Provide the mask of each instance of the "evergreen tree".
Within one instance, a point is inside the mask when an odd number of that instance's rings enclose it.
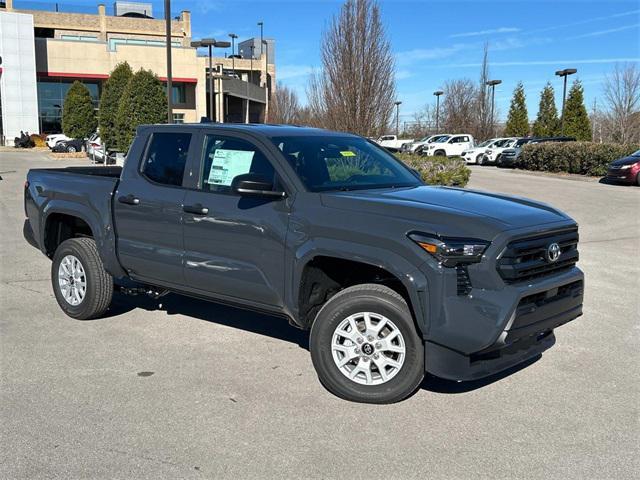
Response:
[[[137,126],[145,124],[167,123],[167,101],[164,88],[157,76],[151,71],[141,69],[133,75],[123,93],[119,106],[116,118],[117,142],[118,150],[122,152],[127,151],[135,135]]]
[[[122,97],[123,93],[133,74],[128,62],[118,63],[111,73],[109,79],[105,82],[100,100],[99,113],[99,131],[102,142],[109,149],[117,147],[117,143],[116,118],[120,101]]]
[[[583,88],[580,80],[575,80],[571,87],[566,101],[564,115],[564,135],[575,137],[578,141],[591,141],[592,137],[592,130],[588,114],[584,103]]]
[[[507,120],[505,127],[504,135],[514,137],[527,136],[529,132],[529,126],[528,113],[526,105],[526,100],[523,83],[519,82],[515,88],[511,102]]]
[[[541,95],[537,117],[533,125],[533,134],[538,137],[553,136],[558,135],[560,130],[560,124],[554,98],[554,90],[551,84],[547,83],[541,93]]]
[[[87,87],[78,81],[75,81],[67,92],[64,100],[62,116],[62,125],[63,133],[69,137],[74,138],[81,139],[89,137],[95,130],[97,125],[97,121],[91,96]]]

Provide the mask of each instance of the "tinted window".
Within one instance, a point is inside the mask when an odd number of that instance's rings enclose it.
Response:
[[[167,185],[178,186],[182,185],[183,178],[191,135],[187,133],[169,133],[159,132],[153,134],[145,156],[142,168],[142,173],[148,178],[154,182]]]
[[[230,193],[233,179],[239,175],[249,173],[257,174],[276,184],[275,171],[272,165],[261,151],[250,142],[240,139],[215,135],[206,135],[203,153],[202,169],[200,177],[200,185],[203,190],[224,193]]]
[[[345,190],[415,186],[422,184],[406,167],[384,150],[359,137],[317,136],[273,137],[272,141],[282,152],[287,160],[308,189],[312,191]]]

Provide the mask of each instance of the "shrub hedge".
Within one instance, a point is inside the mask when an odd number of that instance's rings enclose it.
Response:
[[[424,182],[431,185],[440,185],[464,187],[468,182],[472,171],[467,167],[465,161],[458,157],[432,156],[423,156],[404,153],[399,153],[395,156],[412,168],[419,172]]]
[[[528,170],[571,173],[592,176],[601,176],[606,175],[608,165],[615,160],[628,155],[640,149],[640,145],[628,144],[604,144],[589,142],[550,142],[538,144],[525,145],[518,159],[517,167]]]

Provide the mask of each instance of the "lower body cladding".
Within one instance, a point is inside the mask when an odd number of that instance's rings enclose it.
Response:
[[[583,274],[576,266],[569,271],[543,280],[536,279],[535,286],[528,283],[521,285],[506,285],[503,289],[494,291],[472,289],[470,295],[447,297],[448,306],[443,307],[440,318],[430,329],[425,342],[425,368],[429,373],[446,379],[468,381],[492,375],[536,357],[555,344],[554,329],[577,318],[582,315],[584,283]]]

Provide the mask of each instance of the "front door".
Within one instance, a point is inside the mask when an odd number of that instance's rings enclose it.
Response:
[[[133,278],[158,284],[183,285],[183,260],[184,252],[182,219],[183,213],[182,207],[186,191],[183,186],[192,133],[174,131],[159,131],[152,134],[144,151],[138,154],[142,159],[139,169],[128,169],[129,174],[120,184],[114,198],[114,215],[117,238],[117,250],[121,264]],[[135,161],[136,152],[131,152],[127,161]]]
[[[282,306],[284,286],[284,248],[289,215],[287,201],[261,198],[243,197],[231,192],[231,182],[235,176],[247,173],[257,173],[273,181],[277,186],[280,178],[264,150],[248,137],[226,134],[206,134],[201,144],[200,176],[196,189],[187,192],[184,202],[184,242],[185,246],[184,273],[187,285],[202,292],[232,299],[250,300],[258,305],[273,306]]]

